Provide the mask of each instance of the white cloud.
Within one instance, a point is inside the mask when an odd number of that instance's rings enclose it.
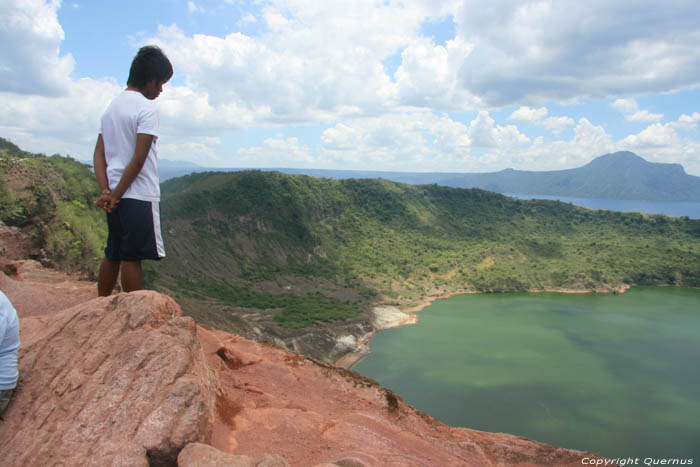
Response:
[[[676,129],[688,130],[692,127],[697,128],[697,123],[700,119],[700,115],[696,112],[691,116],[682,114],[678,121],[665,124],[655,123],[638,133],[630,135],[620,140],[618,144],[621,148],[631,150],[648,160],[654,162],[673,162],[682,164],[688,172],[696,174],[700,173],[700,143],[695,139],[684,137],[677,133]]]
[[[322,136],[321,162],[326,166],[361,169],[371,167],[383,170],[416,171],[480,171],[495,169],[489,154],[483,155],[483,149],[500,154],[517,153],[530,144],[530,139],[513,125],[503,126],[497,125],[487,111],[482,111],[467,125],[456,121],[445,115],[439,116],[427,111],[416,111],[409,114],[390,114],[379,117],[366,117],[353,119],[327,129]]]
[[[371,117],[357,118],[334,126],[326,130],[321,138],[323,144],[320,153],[324,166],[362,169],[373,168],[382,170],[421,171],[447,170],[449,166],[464,166],[470,159],[471,141],[468,127],[445,116],[439,116],[427,111],[417,111],[406,114],[390,114],[379,117]]]
[[[506,150],[522,146],[531,143],[531,139],[519,131],[516,126],[512,125],[503,126],[495,124],[495,120],[491,117],[487,111],[480,111],[475,119],[470,122],[469,134],[473,147],[490,148],[495,147]]]
[[[651,114],[646,110],[642,110],[636,112],[633,114],[627,116],[627,120],[633,122],[658,122],[663,118],[663,114]]]
[[[671,126],[657,123],[648,127],[636,135],[629,135],[619,143],[628,147],[637,149],[638,148],[661,147],[678,144],[679,140],[679,136]]]
[[[348,168],[365,168],[369,166],[378,167],[383,170],[396,170],[400,167],[408,171],[414,171],[418,162],[428,155],[430,151],[428,143],[424,137],[436,124],[438,118],[427,112],[415,112],[411,114],[395,114],[378,117],[364,117],[352,119],[325,130],[321,137],[322,144],[321,155],[325,165]]]
[[[95,141],[99,128],[100,117],[111,100],[123,88],[112,81],[96,80],[85,78],[70,83],[65,94],[58,97],[51,97],[32,95],[19,98],[15,93],[0,93],[0,106],[3,110],[0,114],[0,134],[27,150],[36,152],[70,154],[76,158],[91,159]]]
[[[179,70],[186,75],[188,88],[196,94],[206,94],[211,108],[233,107],[244,109],[246,113],[254,116],[256,124],[304,123],[326,121],[339,116],[356,114],[361,111],[376,112],[386,107],[391,99],[391,82],[369,49],[359,48],[319,49],[320,44],[294,44],[294,40],[259,40],[240,33],[231,34],[223,38],[201,35],[189,37],[176,27],[161,28],[157,41],[164,49]]]
[[[637,102],[633,99],[629,98],[618,98],[609,106],[619,111],[624,114],[632,114],[638,111],[639,109]]]
[[[510,114],[509,120],[515,120],[520,122],[529,123],[535,123],[541,121],[544,117],[548,115],[548,109],[544,107],[537,109],[526,106],[522,106]]]
[[[691,115],[684,114],[679,117],[679,119],[675,122],[668,123],[671,127],[682,130],[689,131],[697,130],[700,119],[700,113],[695,112]]]
[[[249,13],[248,13],[240,19],[237,23],[239,26],[257,23],[257,19],[253,14]]]
[[[526,168],[530,170],[555,170],[579,167],[590,161],[593,157],[618,150],[611,135],[608,134],[602,126],[595,125],[585,118],[581,118],[573,129],[574,135],[571,140],[557,140],[548,142],[541,138],[536,139],[533,144],[522,151],[519,156],[519,168]]]
[[[278,136],[274,138],[269,138],[265,140],[262,146],[245,148],[239,150],[236,155],[235,164],[241,167],[270,168],[316,168],[318,161],[316,156],[311,155],[307,146],[301,145],[296,137],[288,137]]]
[[[700,63],[697,59],[697,50],[700,45],[698,30],[700,3],[679,1],[671,4],[647,0],[623,0],[612,2],[605,0],[574,1],[516,0],[493,0],[486,9],[481,1],[464,1],[462,11],[457,15],[458,33],[463,40],[475,44],[472,53],[466,58],[460,74],[461,83],[470,91],[492,105],[525,104],[530,105],[554,101],[568,101],[582,97],[603,98],[618,95],[670,91],[695,87],[700,84]]]
[[[515,120],[519,122],[533,124],[544,128],[557,135],[564,131],[570,126],[574,125],[575,121],[571,118],[566,116],[551,117],[544,119],[544,117],[548,115],[548,110],[545,106],[538,109],[522,106],[510,114],[509,120]]]
[[[401,104],[420,107],[430,107],[442,109],[456,109],[473,108],[479,101],[460,87],[457,78],[458,71],[465,57],[471,49],[470,45],[458,39],[448,40],[445,46],[437,45],[430,38],[420,37],[415,40],[401,52],[402,63],[394,74]]]
[[[682,115],[675,121],[662,125],[663,114],[640,109],[636,101],[626,97],[699,85],[696,49],[700,44],[695,3],[676,3],[665,9],[653,2],[603,2],[497,1],[487,9],[473,1],[406,0],[402,2],[287,0],[264,0],[249,13],[242,5],[239,27],[256,22],[257,36],[235,33],[222,37],[204,34],[187,34],[179,26],[161,27],[153,39],[165,49],[183,80],[167,87],[157,102],[161,109],[162,157],[222,166],[354,168],[413,171],[491,171],[511,167],[536,171],[577,167],[599,154],[629,148],[650,160],[679,161],[700,173],[700,160],[696,133],[700,114]],[[73,56],[59,53],[63,32],[56,15],[59,1],[0,1],[0,39],[14,46],[0,49],[0,134],[29,150],[90,157],[101,113],[120,88],[114,80],[72,79]],[[607,115],[594,121],[551,115],[546,105],[553,100],[573,103],[578,97],[621,96],[610,105],[630,121],[654,123],[639,133],[618,138],[606,132]],[[288,129],[256,146],[234,150],[226,148],[224,135],[259,127]],[[421,33],[423,25],[454,17],[457,36],[439,44]],[[317,141],[296,139],[290,125],[325,124],[327,128]],[[494,119],[493,105],[518,105],[504,124]],[[522,124],[535,125],[552,133],[532,139],[517,126]],[[194,14],[205,3],[195,0],[187,5]],[[471,120],[456,121],[478,109]]]
[[[550,117],[541,122],[541,126],[548,130],[557,135],[566,130],[569,126],[573,126],[575,122],[571,117],[563,116],[558,117]]]
[[[244,108],[254,116],[257,125],[284,124],[329,123],[343,117],[391,112],[400,107],[423,107],[447,110],[473,109],[479,101],[458,85],[457,75],[463,60],[472,47],[458,38],[439,45],[420,35],[421,24],[428,19],[444,16],[456,9],[451,2],[411,1],[401,5],[371,0],[321,2],[306,0],[271,0],[263,4],[258,18],[250,14],[243,16],[242,22],[263,21],[267,27],[262,35],[250,36],[238,32],[222,37],[203,34],[187,35],[178,26],[161,27],[153,40],[165,49],[177,69],[186,76],[187,86],[195,93],[206,94],[212,110],[228,104]],[[392,77],[387,75],[383,62],[400,53],[401,61]]]
[[[28,95],[32,94],[50,96],[66,95],[70,84],[68,77],[74,66],[74,58],[69,54],[59,57],[59,46],[64,37],[64,32],[57,19],[56,11],[60,5],[60,1],[28,0],[19,1],[9,0],[0,0],[0,41],[3,45],[0,49],[0,92],[9,92]]]
[[[192,1],[191,0],[187,2],[187,7],[189,12],[192,13],[203,13],[205,9],[201,7],[196,4]]]
[[[626,120],[632,122],[643,123],[658,122],[663,118],[663,114],[652,114],[646,110],[639,110],[636,100],[629,98],[624,99],[617,99],[609,106],[615,109],[626,115]]]
[[[221,165],[222,161],[218,153],[221,143],[221,138],[217,137],[179,137],[170,135],[159,142],[159,157],[165,158],[171,160],[181,160],[193,162],[205,166]]]

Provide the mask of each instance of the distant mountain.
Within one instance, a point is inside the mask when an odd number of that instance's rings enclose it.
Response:
[[[195,163],[187,161],[172,160],[160,158],[158,162],[158,165],[160,180],[163,181],[173,178],[179,177],[188,174],[206,171],[207,169]]]
[[[554,171],[525,171],[510,169],[489,173],[425,173],[279,168],[262,170],[269,171],[279,171],[290,174],[303,174],[318,177],[341,179],[355,178],[359,179],[380,178],[392,181],[417,185],[435,184],[459,188],[478,188],[502,193],[624,200],[670,201],[700,201],[700,177],[688,175],[680,164],[652,163],[631,152],[624,151],[604,155],[579,168]],[[242,169],[208,169],[194,164],[166,162],[161,160],[161,181],[195,172],[214,171],[234,171]]]
[[[583,167],[574,169],[555,171],[523,171],[508,169],[494,173],[456,175],[452,178],[441,180],[444,185],[456,187],[475,187],[505,193],[523,193],[541,195],[629,200],[668,201],[700,201],[700,177],[688,175],[680,164],[650,163],[632,152],[617,152],[598,157]]]

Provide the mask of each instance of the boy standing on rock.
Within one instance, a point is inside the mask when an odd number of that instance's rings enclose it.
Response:
[[[102,193],[95,203],[107,212],[108,235],[105,257],[101,264],[98,282],[98,296],[107,296],[111,294],[121,270],[121,282],[123,291],[128,292],[142,289],[142,276],[141,261],[145,259],[159,260],[165,256],[160,228],[159,202],[160,193],[156,145],[159,127],[159,113],[154,101],[162,91],[162,87],[173,75],[172,64],[158,46],[145,46],[140,49],[132,62],[126,89],[113,100],[102,117],[100,130],[94,152],[94,171]]]

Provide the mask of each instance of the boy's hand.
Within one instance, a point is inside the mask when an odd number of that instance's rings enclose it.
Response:
[[[101,196],[95,201],[95,205],[101,208],[108,213],[112,211],[119,203],[119,199],[112,196],[112,192],[107,189],[102,191]]]
[[[120,201],[120,198],[116,198],[111,193],[104,209],[109,213],[110,212],[114,209],[116,208]]]
[[[103,190],[100,196],[100,197],[96,200],[94,204],[99,207],[104,209],[108,201],[111,191],[107,189]]]

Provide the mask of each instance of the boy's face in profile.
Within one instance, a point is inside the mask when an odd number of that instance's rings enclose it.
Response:
[[[154,80],[149,81],[146,85],[141,91],[144,96],[145,97],[150,100],[155,100],[159,95],[162,92],[162,88],[165,82],[158,82],[155,78]]]

